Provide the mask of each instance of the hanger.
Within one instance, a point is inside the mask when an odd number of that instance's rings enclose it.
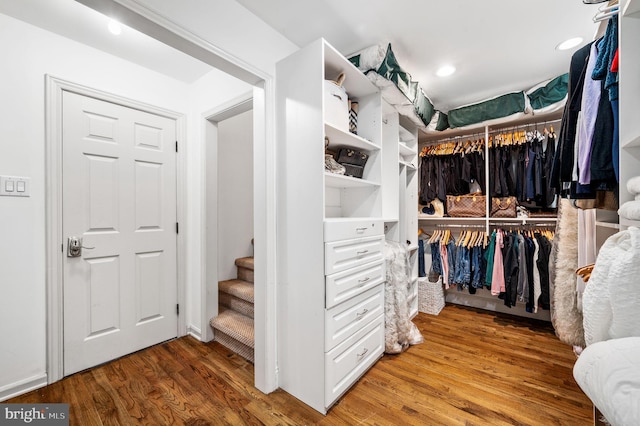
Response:
[[[616,1],[611,2],[605,7],[599,7],[596,14],[593,18],[593,22],[598,22],[603,21],[610,18],[610,17],[618,15],[619,11],[618,0],[614,0]]]

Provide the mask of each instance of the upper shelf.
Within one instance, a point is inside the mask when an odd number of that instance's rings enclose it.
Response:
[[[625,17],[629,17],[633,18],[640,19],[640,1],[636,0],[629,0],[624,10],[623,15]]]
[[[405,156],[412,156],[417,155],[417,152],[413,149],[409,148],[405,143],[400,142],[399,145],[399,151],[400,155]]]
[[[415,142],[416,138],[413,133],[408,130],[407,129],[400,125],[399,128],[399,140],[402,142],[411,142],[409,143]]]
[[[351,98],[358,98],[370,95],[375,93],[379,93],[379,89],[359,70],[340,53],[324,41],[324,51],[325,79],[333,80],[341,73],[345,73],[344,87]]]
[[[333,148],[340,147],[347,147],[357,149],[364,152],[371,153],[379,150],[380,147],[369,141],[355,134],[341,130],[329,124],[325,123],[325,136],[329,138],[329,147]]]

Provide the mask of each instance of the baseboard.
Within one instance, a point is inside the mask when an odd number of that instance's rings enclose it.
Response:
[[[14,397],[45,386],[48,384],[46,373],[41,375],[35,376],[4,386],[0,388],[0,401],[4,401]]]
[[[203,341],[202,336],[201,330],[199,328],[192,325],[187,326],[187,334],[195,338],[200,341]]]

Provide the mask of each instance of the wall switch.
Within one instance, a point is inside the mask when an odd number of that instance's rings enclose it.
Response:
[[[30,178],[26,177],[4,176],[0,176],[0,196],[30,197]]]

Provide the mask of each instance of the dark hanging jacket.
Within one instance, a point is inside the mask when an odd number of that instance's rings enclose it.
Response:
[[[552,182],[557,191],[562,190],[562,182],[570,182],[572,179],[572,172],[574,160],[574,148],[578,115],[581,109],[582,93],[587,64],[592,43],[589,43],[573,54],[570,64],[567,101],[564,108],[560,132],[558,136],[558,144],[554,158],[553,168],[551,176]]]

